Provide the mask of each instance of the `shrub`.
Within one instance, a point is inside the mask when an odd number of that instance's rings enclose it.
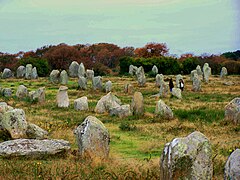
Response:
[[[186,74],[190,74],[192,70],[196,69],[197,65],[201,64],[200,63],[197,57],[188,57],[190,58],[186,58],[182,63],[183,69],[183,73]]]
[[[124,121],[122,122],[121,122],[119,126],[120,130],[125,131],[131,131],[136,130],[136,126],[132,123],[131,123],[128,121]]]

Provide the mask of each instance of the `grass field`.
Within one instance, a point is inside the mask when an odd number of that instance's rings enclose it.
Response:
[[[129,83],[133,83],[135,91],[139,91],[143,93],[146,113],[144,117],[140,117],[133,116],[125,118],[112,117],[107,114],[95,114],[93,110],[97,102],[105,93],[91,90],[91,82],[88,82],[88,90],[77,90],[77,79],[70,79],[68,86],[68,93],[70,101],[70,107],[64,109],[56,107],[56,95],[60,85],[54,85],[50,83],[47,78],[39,78],[38,80],[0,79],[0,84],[2,88],[9,87],[13,89],[13,97],[9,98],[1,97],[1,101],[5,101],[14,108],[19,108],[24,109],[28,121],[36,124],[49,132],[49,137],[55,139],[63,139],[68,140],[71,144],[71,150],[66,157],[50,157],[42,160],[18,158],[12,159],[0,159],[0,179],[129,179],[159,179],[160,174],[159,169],[159,161],[164,145],[176,137],[182,137],[187,135],[196,130],[201,132],[207,136],[212,144],[213,151],[214,173],[214,179],[223,179],[223,169],[228,156],[235,149],[240,147],[240,127],[224,120],[224,108],[226,104],[234,98],[240,96],[240,76],[230,76],[223,80],[216,76],[211,77],[208,84],[202,82],[202,92],[191,92],[192,85],[188,76],[184,76],[185,85],[185,89],[182,94],[183,98],[182,100],[170,97],[163,98],[164,102],[172,108],[175,118],[170,121],[155,117],[154,112],[156,103],[159,98],[151,96],[158,93],[159,88],[155,87],[155,82],[154,78],[148,78],[145,87],[138,87],[137,82],[133,77],[103,77],[103,82],[111,80],[113,84],[113,88],[112,92],[125,104],[131,104],[132,95],[128,95],[124,93],[124,84]],[[94,162],[81,159],[77,156],[77,146],[73,131],[84,119],[87,115],[93,115],[102,121],[109,130],[111,139],[110,146],[110,154],[109,159],[103,162],[96,160]],[[33,103],[28,100],[18,100],[15,96],[17,88],[21,84],[25,85],[29,91],[38,89],[40,87],[46,87],[46,102],[43,104]],[[74,110],[73,105],[73,100],[83,96],[87,96],[90,110],[87,112],[82,112]],[[232,81],[236,84],[232,86],[227,86],[223,85],[223,81]],[[175,76],[165,76],[166,78]]]

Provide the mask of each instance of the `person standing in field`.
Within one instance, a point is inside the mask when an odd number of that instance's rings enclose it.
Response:
[[[183,79],[180,79],[179,82],[179,86],[182,92],[184,89],[184,84]]]
[[[172,92],[172,89],[174,86],[172,78],[169,80],[169,84],[170,92]]]

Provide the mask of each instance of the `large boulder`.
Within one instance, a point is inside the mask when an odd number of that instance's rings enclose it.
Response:
[[[7,68],[4,68],[2,75],[3,80],[4,79],[9,78],[13,76],[13,74],[11,70]]]
[[[156,65],[155,64],[152,68],[152,71],[154,75],[158,74],[158,69]]]
[[[160,179],[166,180],[169,179],[198,179],[211,180],[213,173],[212,154],[212,150],[211,145],[209,141],[206,136],[199,132],[195,131],[186,137],[182,138],[176,138],[171,142],[166,144],[162,153],[160,161]]]
[[[37,68],[35,66],[32,70],[31,77],[31,79],[37,79],[38,77]]]
[[[229,157],[225,165],[224,178],[224,180],[239,180],[240,178],[240,149],[236,149]]]
[[[31,123],[28,123],[26,131],[26,136],[30,139],[43,139],[47,138],[48,134],[48,132],[36,125]]]
[[[136,75],[139,86],[144,86],[146,82],[146,76],[145,78],[144,68],[141,66],[137,69],[136,74]]]
[[[179,88],[180,88],[180,79],[184,79],[183,78],[181,74],[178,74],[176,77],[176,87]]]
[[[86,72],[86,76],[88,80],[92,80],[92,79],[94,76],[94,71],[92,70],[87,69]]]
[[[222,67],[220,74],[220,78],[223,78],[227,76],[228,72],[227,73],[227,68],[226,67]]]
[[[63,70],[62,72],[61,70],[60,77],[60,84],[65,85],[69,84],[68,83],[68,75],[66,71],[67,70]]]
[[[103,86],[102,88],[102,77],[100,76],[96,76],[98,77],[93,77],[92,80],[92,85],[94,90],[99,89],[97,90],[102,90]]]
[[[82,77],[80,76],[85,77],[86,71],[85,73],[85,68],[83,63],[80,63],[78,70],[78,77]]]
[[[32,75],[32,64],[27,64],[26,66],[25,79],[31,79]]]
[[[192,89],[194,92],[201,91],[201,81],[197,73],[195,74],[194,75],[192,80],[193,82]]]
[[[106,82],[105,85],[105,91],[106,93],[111,92],[112,88],[112,82],[110,80]]]
[[[43,87],[39,88],[39,89],[35,91],[31,91],[29,94],[29,96],[32,101],[36,101],[40,103],[44,103],[45,101],[45,87]]]
[[[60,140],[51,140],[43,139],[45,140],[27,139],[16,139],[18,140],[13,140],[7,141],[0,143],[0,156],[5,157],[17,157],[21,156],[33,158],[44,158],[48,155],[56,155],[66,153],[69,149],[70,151],[70,145],[68,141]]]
[[[240,122],[240,98],[238,97],[236,98],[235,98],[225,106],[225,119],[231,121],[235,124],[239,124]]]
[[[49,78],[50,82],[54,84],[58,84],[60,80],[60,74],[59,70],[52,70],[51,74],[50,72],[50,77]]]
[[[110,115],[112,116],[116,115],[115,116],[121,117],[119,118],[131,116],[132,114],[131,108],[130,105],[122,105],[120,106],[114,107],[110,109]]]
[[[25,77],[26,69],[24,66],[19,66],[17,69],[17,73],[16,77],[19,78],[24,78]]]
[[[21,99],[24,98],[28,97],[28,90],[26,86],[22,85],[20,85],[17,90],[16,94],[17,98]]]
[[[78,80],[78,85],[80,89],[86,90],[87,88],[87,79],[85,77],[81,76],[80,76]]]
[[[83,111],[87,111],[89,109],[88,106],[88,100],[86,96],[79,98],[75,100],[74,101],[74,109],[76,110]]]
[[[60,107],[64,107],[64,108],[69,106],[69,102],[68,93],[67,94],[68,87],[64,86],[60,86],[60,87],[57,94],[57,106]]]
[[[178,98],[178,99],[182,99],[181,89],[177,88],[172,88],[172,95]]]
[[[114,95],[110,92],[109,93],[101,98],[98,102],[95,108],[95,112],[98,113],[102,113],[109,112],[111,108],[118,107],[121,105],[121,101]]]
[[[95,117],[93,116],[88,116],[81,125],[78,126],[74,131],[74,132],[79,149],[79,151],[81,156],[87,158],[93,158],[105,159],[108,157],[109,153],[109,147],[110,137],[109,133],[107,129],[102,122]]]
[[[134,88],[132,84],[128,83],[126,85],[125,83],[124,89],[124,93],[131,94],[133,94]]]
[[[133,76],[134,75],[135,75],[138,68],[136,66],[130,65],[129,68],[129,74]]]
[[[74,61],[70,64],[69,69],[69,76],[72,77],[78,77],[78,70],[79,66],[78,62]]]
[[[156,77],[156,81],[155,85],[156,87],[160,87],[163,82],[164,84],[164,78],[163,74],[157,74]]]
[[[156,115],[161,117],[165,119],[173,119],[173,113],[170,107],[165,104],[163,100],[159,100],[156,104],[155,113]]]
[[[141,92],[135,92],[132,99],[131,105],[131,109],[134,115],[140,116],[144,115],[144,101],[143,96]]]

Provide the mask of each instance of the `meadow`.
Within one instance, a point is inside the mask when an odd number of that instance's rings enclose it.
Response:
[[[87,90],[78,90],[77,78],[70,78],[68,85],[68,94],[70,101],[70,108],[58,108],[56,104],[56,95],[60,85],[51,84],[47,78],[40,78],[36,80],[12,79],[0,80],[0,84],[2,88],[9,87],[13,89],[13,96],[10,98],[0,97],[1,101],[7,102],[11,107],[24,109],[26,116],[28,122],[34,123],[49,132],[49,138],[68,140],[71,144],[71,150],[65,157],[47,157],[43,159],[28,159],[24,158],[0,159],[0,179],[159,179],[160,174],[159,161],[164,145],[177,137],[184,137],[194,131],[199,131],[206,135],[212,144],[214,169],[214,179],[223,179],[224,166],[227,159],[231,152],[240,146],[240,126],[224,120],[224,106],[234,98],[240,96],[240,76],[229,76],[225,79],[220,79],[219,76],[212,76],[208,84],[202,83],[202,92],[191,92],[192,84],[189,76],[184,76],[185,88],[182,94],[183,98],[180,100],[169,95],[163,99],[166,104],[172,108],[174,115],[174,119],[169,121],[155,116],[154,114],[156,103],[159,98],[152,96],[158,93],[159,88],[155,86],[155,78],[147,78],[147,82],[145,87],[139,87],[135,78],[127,76],[103,76],[103,82],[112,81],[113,85],[112,92],[121,100],[123,104],[130,104],[133,96],[124,93],[124,85],[131,82],[134,86],[134,91],[141,91],[144,97],[145,113],[143,117],[132,116],[124,118],[112,117],[107,114],[95,114],[94,109],[98,100],[107,93],[92,90],[90,81],[89,80]],[[104,161],[97,160],[93,161],[80,158],[77,153],[78,149],[73,132],[73,130],[89,115],[96,116],[109,130],[111,139],[109,159]],[[22,100],[18,100],[15,95],[17,88],[21,84],[25,85],[29,91],[38,89],[40,87],[46,87],[46,100],[44,104],[39,104],[28,99]],[[89,111],[75,111],[73,105],[73,101],[83,96],[87,96],[89,104]],[[231,81],[236,84],[228,86],[223,85],[223,81]],[[165,76],[165,80],[171,77],[175,79],[174,75]]]

